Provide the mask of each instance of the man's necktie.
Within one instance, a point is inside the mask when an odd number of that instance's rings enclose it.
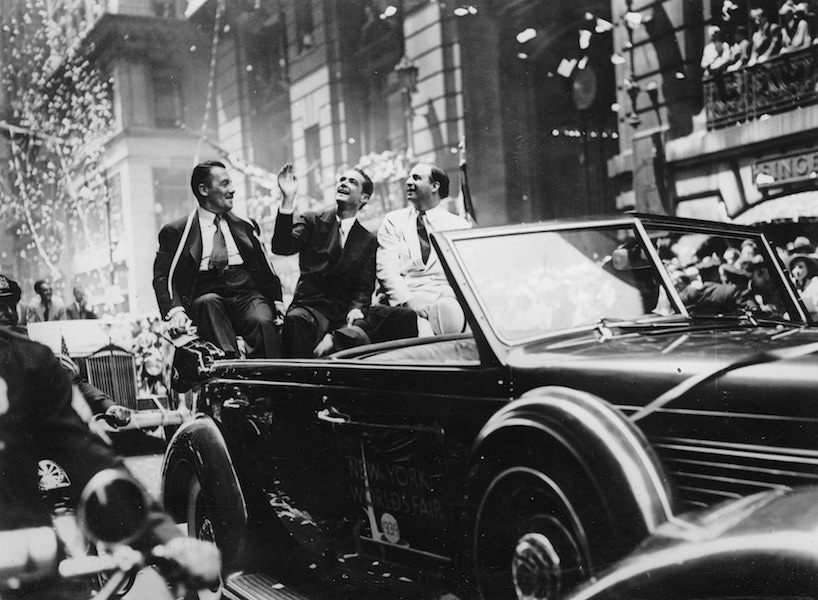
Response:
[[[228,267],[228,254],[224,235],[220,227],[221,215],[215,215],[214,224],[216,228],[213,240],[213,247],[208,265],[209,269],[215,269],[220,275]]]
[[[49,311],[50,305],[48,304],[44,304],[44,311],[43,309],[44,317],[44,321],[48,321],[49,319]]]
[[[431,250],[429,237],[424,218],[426,212],[420,211],[417,217],[417,231],[420,244],[421,255],[423,263],[427,264]]]

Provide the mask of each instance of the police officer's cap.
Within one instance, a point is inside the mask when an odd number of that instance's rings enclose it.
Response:
[[[21,295],[21,288],[15,281],[1,274],[0,275],[0,299],[11,299],[13,303],[19,302]]]

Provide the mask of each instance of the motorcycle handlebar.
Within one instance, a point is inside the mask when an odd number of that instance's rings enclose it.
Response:
[[[54,530],[50,527],[37,527],[0,532],[0,579],[4,582],[11,580],[24,580],[40,578],[55,571],[59,555],[59,544]]]
[[[60,561],[58,568],[59,575],[64,578],[74,578],[103,573],[116,570],[120,568],[119,562],[113,555],[100,555],[98,556],[91,555],[71,558]]]
[[[152,411],[143,413],[135,412],[131,415],[131,419],[127,424],[121,425],[117,424],[115,418],[109,415],[94,415],[93,419],[98,427],[100,427],[107,432],[113,432],[138,429],[140,430],[151,429],[162,426],[176,425],[180,425],[187,420],[188,412],[189,411],[179,409],[171,411]]]

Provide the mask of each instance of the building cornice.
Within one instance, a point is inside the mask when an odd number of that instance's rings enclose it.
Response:
[[[93,61],[114,59],[121,56],[144,55],[167,63],[169,56],[175,56],[179,48],[189,48],[201,35],[196,25],[184,20],[107,13],[98,20],[83,41],[82,45],[89,59]]]
[[[815,140],[818,129],[818,105],[777,114],[721,129],[695,132],[687,136],[668,141],[666,145],[666,160],[677,168],[694,165],[739,155],[757,155],[784,146],[791,147],[803,141]]]

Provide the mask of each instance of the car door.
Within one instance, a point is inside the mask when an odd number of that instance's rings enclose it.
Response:
[[[423,360],[420,352],[398,364],[371,358],[364,367],[354,361],[336,361],[327,368],[328,379],[322,399],[323,407],[316,415],[333,447],[339,478],[339,488],[350,508],[353,527],[351,542],[358,554],[404,564],[443,565],[450,563],[457,549],[451,541],[462,509],[467,466],[472,444],[479,429],[493,413],[508,401],[508,390],[502,366],[484,368],[477,361],[458,364],[439,364]]]

